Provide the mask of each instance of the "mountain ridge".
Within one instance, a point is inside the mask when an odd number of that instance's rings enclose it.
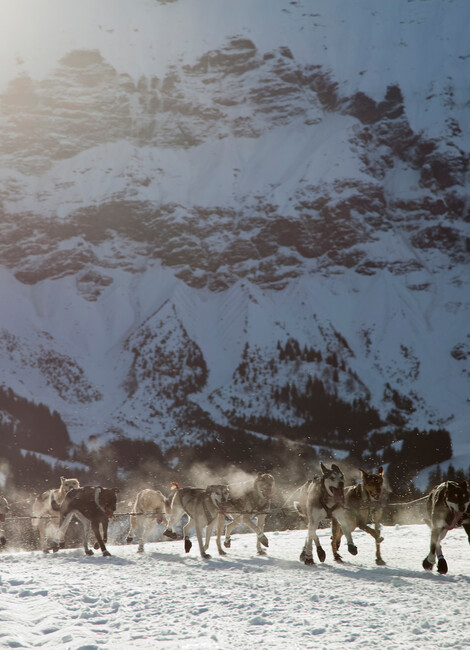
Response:
[[[318,2],[313,16],[302,2],[270,2],[273,31],[262,31],[269,5],[243,3],[244,16],[227,3],[204,2],[211,24],[192,28],[157,61],[149,29],[188,25],[194,10],[186,0],[165,4],[142,1],[135,6],[134,30],[116,55],[118,41],[131,3],[118,0],[104,25],[85,11],[76,24],[88,23],[91,30],[63,45],[46,72],[35,76],[30,56],[17,59],[1,92],[0,132],[7,146],[2,152],[2,236],[0,245],[2,302],[10,307],[1,319],[0,353],[4,370],[2,383],[28,398],[39,399],[62,415],[75,442],[118,435],[150,437],[164,447],[205,438],[193,415],[201,412],[217,426],[264,416],[291,426],[298,423],[298,414],[271,399],[288,385],[304,389],[310,380],[321,379],[328,393],[349,402],[364,400],[380,413],[386,432],[397,427],[451,427],[456,452],[463,448],[468,407],[470,341],[468,296],[470,243],[468,181],[469,145],[465,87],[467,51],[436,37],[437,21],[420,0],[379,9],[364,0],[356,13],[343,4],[341,17],[334,17],[335,3]],[[366,42],[349,51],[351,34],[361,35],[377,54],[381,34],[390,48],[388,66],[380,58],[365,62]],[[444,24],[452,35],[461,33],[461,11],[470,16],[461,1],[447,2]],[[290,340],[321,355],[321,361],[298,357],[280,360],[280,351]],[[435,79],[426,70],[414,93],[409,91],[432,41],[434,45]],[[412,52],[409,74],[397,66],[406,48]],[[342,63],[335,48],[348,25]],[[420,34],[422,42],[413,42],[409,34]],[[146,74],[130,75],[133,65]],[[58,4],[47,0],[49,12]]]

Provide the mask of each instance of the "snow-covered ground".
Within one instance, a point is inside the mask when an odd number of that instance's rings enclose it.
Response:
[[[429,529],[424,525],[384,526],[383,554],[387,567],[375,566],[373,539],[359,530],[353,534],[360,554],[346,557],[343,565],[333,563],[329,546],[330,528],[318,531],[328,557],[325,563],[306,568],[298,559],[304,540],[305,531],[268,532],[270,546],[266,557],[256,556],[253,534],[235,534],[228,556],[218,557],[212,540],[214,556],[209,560],[201,560],[195,546],[186,556],[181,541],[148,543],[144,554],[136,554],[136,546],[108,546],[113,557],[85,557],[81,549],[66,550],[45,556],[40,552],[4,552],[0,558],[0,648],[64,648],[76,650],[140,648],[189,649],[361,648],[426,649],[470,647],[468,616],[470,577],[470,549],[463,529],[450,531],[443,546],[450,572],[444,576],[422,570],[421,563],[428,551]]]

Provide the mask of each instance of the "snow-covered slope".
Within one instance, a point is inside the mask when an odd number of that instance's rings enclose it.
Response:
[[[373,2],[258,0],[140,1],[3,0],[0,9],[2,65],[0,72],[0,197],[2,208],[0,248],[0,354],[3,384],[23,396],[46,403],[63,416],[75,441],[117,433],[155,438],[163,446],[202,435],[187,416],[194,408],[206,410],[216,423],[231,423],[232,413],[297,420],[272,400],[272,391],[291,381],[301,387],[314,376],[344,399],[367,398],[385,420],[393,407],[389,394],[410,397],[413,407],[401,414],[407,427],[449,427],[460,467],[468,468],[467,424],[470,389],[469,197],[468,193],[470,52],[467,41],[470,9],[466,0]],[[276,348],[290,339],[340,360],[338,377],[328,364],[311,361],[280,362]],[[239,380],[244,351],[250,365],[250,385]]]
[[[319,530],[319,536],[327,554],[326,562],[309,568],[298,561],[306,531],[287,531],[268,533],[270,545],[267,557],[256,557],[254,534],[234,535],[229,555],[203,561],[193,549],[185,556],[182,541],[146,544],[145,554],[136,554],[136,546],[109,546],[112,557],[85,557],[81,549],[60,551],[57,555],[43,556],[41,552],[2,552],[2,574],[0,584],[1,629],[0,643],[3,647],[82,648],[161,648],[167,650],[190,648],[216,649],[269,647],[275,649],[295,648],[312,649],[320,647],[329,649],[379,647],[386,649],[405,648],[435,649],[469,647],[470,635],[467,624],[470,557],[466,537],[462,529],[451,531],[442,544],[450,572],[444,576],[424,571],[420,566],[429,549],[429,529],[423,525],[384,527],[382,549],[388,566],[378,568],[374,562],[375,550],[372,538],[359,530],[353,533],[359,549],[358,556],[345,558],[345,564],[334,564],[329,553],[330,528]],[[120,544],[127,531],[124,524]]]

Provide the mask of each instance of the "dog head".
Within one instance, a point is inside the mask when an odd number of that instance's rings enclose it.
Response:
[[[470,490],[467,482],[463,481],[459,483],[452,481],[447,481],[445,495],[445,500],[448,507],[451,511],[462,513],[466,512],[470,506]]]
[[[0,522],[4,522],[5,520],[5,513],[9,511],[9,507],[8,503],[6,499],[3,495],[0,495]]]
[[[336,503],[344,503],[344,476],[341,470],[336,464],[332,464],[330,470],[321,462],[322,478],[322,482],[326,491],[328,496],[332,497]]]
[[[119,488],[109,488],[97,487],[95,494],[95,500],[103,511],[107,518],[112,518],[116,509],[117,505],[117,498],[116,496],[119,491]]]
[[[271,499],[275,492],[275,482],[274,478],[271,474],[259,472],[254,482],[254,487],[257,493],[263,498],[267,500]]]
[[[210,485],[206,487],[206,491],[209,496],[216,507],[219,508],[223,507],[227,502],[229,498],[230,494],[228,485],[220,484],[216,484],[214,485]]]
[[[366,494],[371,501],[380,501],[382,494],[384,479],[383,467],[379,467],[378,472],[376,473],[368,473],[362,469],[359,470],[361,474],[362,486]]]
[[[62,476],[60,479],[61,483],[60,487],[60,491],[65,495],[69,493],[72,489],[77,489],[81,486],[80,485],[78,480],[74,478],[69,479]]]

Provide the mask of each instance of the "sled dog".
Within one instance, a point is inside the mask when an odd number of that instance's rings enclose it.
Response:
[[[231,534],[234,528],[243,525],[249,528],[257,535],[256,546],[258,554],[262,555],[266,553],[262,546],[268,547],[269,543],[264,531],[266,516],[271,504],[271,500],[275,492],[275,480],[271,474],[259,472],[253,481],[248,481],[237,484],[229,484],[230,498],[225,510],[233,515],[233,520],[226,525],[225,532],[224,546],[229,549],[231,545]],[[226,521],[225,513],[219,513],[217,523],[217,546],[219,554],[224,555],[226,554],[221,545],[221,538]],[[252,522],[255,517],[258,523]]]
[[[58,488],[45,491],[35,499],[32,509],[32,525],[38,528],[40,539],[40,544],[44,553],[48,553],[48,546],[47,542],[48,538],[54,538],[58,528],[58,520],[57,513],[52,506],[52,500],[57,504],[61,504],[69,491],[80,487],[79,481],[75,478],[68,478],[60,477],[60,487]],[[52,520],[47,518],[52,516]]]
[[[319,562],[324,562],[326,555],[320,543],[316,531],[322,519],[335,517],[340,525],[348,543],[348,551],[353,555],[357,555],[357,549],[352,540],[350,525],[346,517],[346,512],[344,508],[344,476],[337,464],[332,464],[330,470],[321,462],[322,475],[309,481],[299,489],[299,501],[294,504],[300,515],[307,519],[307,537],[299,559],[307,565],[313,565],[312,542],[315,541]]]
[[[427,499],[427,511],[428,517],[426,521],[431,530],[430,551],[422,563],[424,569],[431,571],[437,559],[437,571],[441,574],[446,574],[448,570],[447,563],[442,552],[441,543],[448,531],[460,525],[464,527],[470,543],[470,490],[466,481],[458,482],[446,481],[433,488]]]
[[[156,523],[158,524],[167,523],[167,514],[171,514],[171,509],[170,500],[162,494],[160,490],[146,489],[142,489],[137,495],[133,508],[133,514],[130,515],[130,528],[126,540],[128,545],[132,542],[136,532],[139,539],[138,552],[144,552],[144,545]]]
[[[5,533],[3,529],[3,525],[5,521],[5,516],[9,509],[9,505],[6,498],[2,495],[0,495],[0,548],[6,545],[6,538]]]
[[[93,555],[93,551],[88,546],[88,531],[90,524],[97,541],[95,548],[100,548],[104,557],[111,555],[106,547],[108,525],[109,519],[113,517],[116,507],[116,496],[119,488],[106,488],[99,486],[88,486],[71,490],[66,496],[61,505],[52,503],[54,509],[59,510],[60,514],[60,521],[53,550],[57,551],[64,546],[65,531],[74,515],[83,525],[83,544],[86,555]],[[100,524],[103,531],[103,536],[100,531]]]
[[[219,512],[224,511],[229,495],[229,489],[227,485],[210,485],[205,488],[181,487],[176,483],[172,483],[172,489],[176,490],[171,503],[171,514],[164,534],[172,539],[176,539],[175,527],[186,512],[190,520],[183,527],[184,544],[186,554],[190,551],[192,544],[189,538],[190,527],[195,527],[201,557],[206,558],[212,557],[206,551],[209,545],[212,529]],[[202,535],[203,528],[205,531],[205,545],[203,544]]]
[[[385,564],[381,556],[380,544],[383,540],[380,533],[380,522],[383,510],[382,503],[384,476],[382,466],[377,473],[368,473],[360,468],[361,483],[345,488],[344,496],[345,518],[351,531],[358,527],[372,536],[376,543],[376,564],[380,566]],[[331,544],[335,561],[341,562],[342,558],[338,551],[343,531],[333,512]],[[369,518],[373,520],[374,530],[368,524]]]

